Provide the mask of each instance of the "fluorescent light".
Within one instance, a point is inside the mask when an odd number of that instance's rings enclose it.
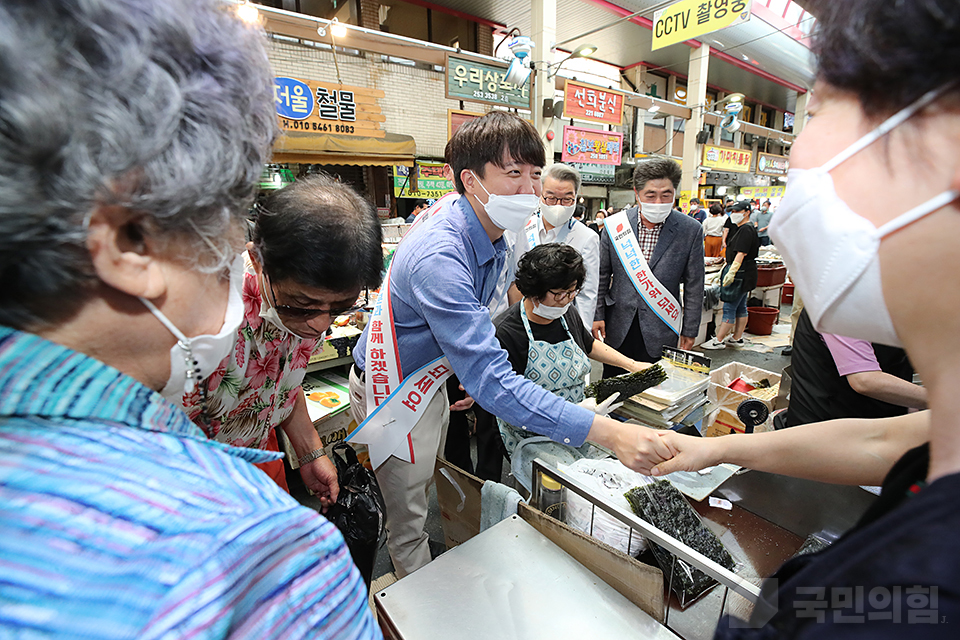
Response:
[[[339,22],[338,18],[334,18],[330,24],[331,30],[332,35],[336,38],[342,38],[346,36],[347,30],[345,26]]]
[[[654,104],[646,109],[648,113],[654,113],[660,110],[660,105],[656,104]]]
[[[254,4],[247,2],[243,2],[237,6],[237,14],[241,20],[249,24],[255,24],[259,22],[259,12],[257,8]]]

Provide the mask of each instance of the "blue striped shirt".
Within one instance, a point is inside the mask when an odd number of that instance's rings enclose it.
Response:
[[[313,511],[300,506],[251,463],[275,459],[277,454],[232,447],[209,440],[181,411],[133,379],[96,360],[30,334],[0,327],[0,637],[59,638],[327,638],[360,639],[381,637],[368,606],[364,586],[337,529]]]

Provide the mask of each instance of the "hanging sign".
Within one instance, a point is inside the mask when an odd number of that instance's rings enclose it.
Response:
[[[754,187],[742,187],[740,190],[740,195],[745,196],[750,199],[755,200],[760,200],[783,197],[786,187],[782,185],[778,186]]]
[[[593,86],[566,79],[564,91],[564,117],[599,122],[612,125],[621,125],[623,116],[624,94],[615,90]]]
[[[533,73],[528,82],[521,86],[505,82],[508,66],[485,62],[480,62],[446,53],[446,99],[469,101],[522,109],[531,110],[532,96],[530,85],[533,80]]]
[[[377,100],[386,96],[382,90],[372,89],[284,77],[276,77],[274,86],[275,92],[275,105],[282,130],[353,136],[362,136],[384,138],[386,132],[380,129],[380,123],[386,121]]]
[[[622,148],[623,134],[620,133],[564,126],[562,148],[562,162],[582,162],[604,165],[620,165]]]
[[[454,182],[446,175],[444,163],[438,163],[418,161],[416,165],[417,175],[417,187],[415,191],[410,190],[410,175],[412,168],[402,165],[393,165],[393,182],[394,198],[438,199],[455,189]]]
[[[702,36],[706,34],[750,21],[752,0],[681,0],[665,8],[655,12],[653,22],[653,37],[651,50],[655,50]]]
[[[737,172],[749,173],[752,160],[752,151],[707,145],[704,145],[703,153],[702,166],[715,170]]]
[[[570,162],[571,166],[577,168],[580,173],[583,184],[615,184],[615,165],[606,164],[588,163]]]
[[[784,156],[776,155],[760,152],[758,157],[756,174],[783,177],[787,175],[789,166],[789,159]]]

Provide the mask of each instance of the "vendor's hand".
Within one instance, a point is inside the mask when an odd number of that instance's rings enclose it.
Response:
[[[657,432],[659,436],[675,454],[671,459],[662,462],[654,467],[650,475],[661,476],[678,471],[695,471],[714,466],[723,462],[720,450],[722,438],[711,438],[685,435],[669,430]]]
[[[616,392],[602,402],[598,404],[595,397],[587,398],[577,404],[599,415],[606,416],[622,406],[623,402],[615,403],[620,396],[620,392]]]
[[[450,411],[464,411],[471,408],[475,402],[473,398],[467,393],[463,399],[458,401],[449,406]],[[465,392],[463,385],[460,385],[460,390]]]
[[[736,270],[731,268],[724,277],[722,281],[722,286],[726,287],[733,283],[735,279],[736,275]]]
[[[606,334],[605,329],[605,321],[594,321],[592,329],[592,333],[594,338],[601,341],[601,342],[605,341]]]
[[[686,336],[680,336],[679,341],[679,348],[682,350],[691,350],[694,346],[695,338]]]
[[[305,486],[319,496],[323,512],[326,512],[328,507],[336,502],[339,494],[339,489],[337,472],[334,464],[327,456],[323,456],[300,467],[299,470]]]

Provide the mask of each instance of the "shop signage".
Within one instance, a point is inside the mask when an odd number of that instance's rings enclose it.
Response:
[[[398,198],[439,199],[444,195],[453,191],[455,187],[453,181],[449,179],[445,171],[445,164],[439,163],[418,161],[416,165],[417,175],[416,190],[411,191],[410,173],[414,169],[401,165],[393,165],[394,197]]]
[[[505,82],[508,66],[485,62],[478,62],[470,59],[446,54],[446,99],[469,101],[530,110],[532,101],[531,83],[535,74],[531,74],[529,81],[521,86]]]
[[[750,199],[757,200],[762,200],[774,198],[780,198],[784,195],[786,187],[782,185],[778,186],[756,187],[744,187],[740,189],[740,195],[745,196]]]
[[[702,36],[706,34],[749,21],[751,14],[752,0],[682,0],[654,13],[652,51]]]
[[[566,79],[564,93],[564,116],[576,119],[593,121],[613,125],[622,125],[624,94],[620,92],[605,88],[597,87]]]
[[[782,177],[788,175],[789,159],[784,156],[776,155],[760,152],[758,156],[756,173],[760,175],[775,176]]]
[[[749,173],[752,160],[752,151],[707,145],[705,145],[703,151],[702,166],[715,170],[737,172]]]
[[[458,110],[454,110],[448,109],[448,140],[452,137],[455,132],[463,125],[475,119],[482,117],[485,114],[481,114]]]
[[[284,77],[275,77],[275,105],[282,130],[353,136],[384,137],[386,132],[380,129],[380,125],[385,119],[381,112],[378,100],[386,95],[380,90]]]
[[[562,162],[577,162],[618,166],[621,162],[621,157],[623,134],[620,133],[564,126],[562,146]]]
[[[586,184],[614,184],[616,166],[612,164],[580,163],[575,162],[570,162],[571,166],[577,168],[580,173],[582,182]]]

